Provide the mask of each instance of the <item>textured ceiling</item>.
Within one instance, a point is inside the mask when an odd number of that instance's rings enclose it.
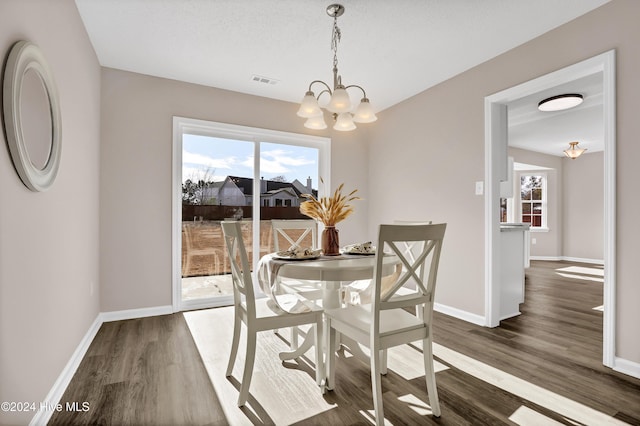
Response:
[[[299,103],[312,80],[331,82],[332,54],[330,47],[332,19],[324,12],[330,1],[301,0],[75,0],[101,66],[215,87],[265,97]],[[345,14],[337,20],[343,36],[338,50],[339,70],[345,84],[356,84],[364,87],[375,111],[381,111],[567,22],[603,4],[609,0],[411,0],[387,1],[373,0],[344,0]],[[254,76],[266,77],[276,82],[272,84],[255,81]]]

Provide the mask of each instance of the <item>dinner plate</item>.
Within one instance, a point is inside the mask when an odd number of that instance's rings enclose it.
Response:
[[[343,251],[343,254],[350,255],[366,255],[364,256],[370,255],[374,255],[376,254],[375,251],[369,252],[361,252],[347,251]]]
[[[364,252],[360,251],[354,251],[354,246],[347,246],[343,249],[342,253],[344,254],[353,255],[375,255],[376,253],[376,248],[375,246],[371,246],[371,251]]]
[[[283,256],[277,255],[272,256],[276,259],[281,260],[295,260],[293,261],[302,260],[310,260],[317,259],[321,256],[317,254],[316,254],[299,257]]]

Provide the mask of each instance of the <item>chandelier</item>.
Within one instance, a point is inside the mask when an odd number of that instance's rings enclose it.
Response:
[[[333,54],[333,88],[321,80],[315,80],[311,82],[298,110],[297,115],[307,119],[303,126],[312,129],[323,129],[327,128],[323,112],[318,101],[323,94],[328,94],[330,98],[325,108],[332,113],[335,122],[333,129],[341,131],[350,131],[356,128],[355,123],[369,123],[378,120],[362,86],[354,85],[343,86],[338,70],[338,64],[337,51],[341,36],[341,32],[337,24],[337,18],[343,14],[345,10],[344,6],[337,4],[332,4],[326,8],[327,14],[334,19],[332,32],[331,47]],[[352,112],[352,103],[346,90],[351,88],[356,88],[362,91],[363,96],[357,108]],[[313,85],[320,85],[321,90],[316,97],[312,89]]]
[[[568,158],[574,159],[578,158],[581,155],[586,151],[586,149],[578,147],[579,142],[569,142],[570,148],[567,149],[563,151]]]

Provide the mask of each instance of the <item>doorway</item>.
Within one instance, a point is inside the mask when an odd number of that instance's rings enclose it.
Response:
[[[507,170],[507,104],[529,95],[597,73],[602,73],[603,79],[604,173],[604,270],[603,305],[604,309],[603,322],[603,365],[612,368],[615,354],[615,200],[616,193],[615,172],[615,51],[612,50],[592,58],[492,95],[485,98],[485,286],[485,325],[491,327],[499,326],[500,286],[500,272],[501,268],[500,251],[500,181],[506,180]]]

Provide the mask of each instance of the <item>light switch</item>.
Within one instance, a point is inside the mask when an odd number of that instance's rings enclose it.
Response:
[[[475,194],[478,195],[483,195],[484,185],[483,186],[483,181],[477,181],[475,184]]]

